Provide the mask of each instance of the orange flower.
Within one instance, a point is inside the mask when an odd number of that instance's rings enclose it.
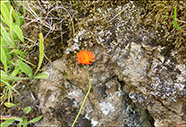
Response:
[[[77,53],[78,58],[77,56],[78,63],[82,63],[80,64],[84,65],[92,64],[92,62],[96,61],[92,58],[95,58],[95,56],[93,52],[85,50],[81,50],[83,51],[80,51],[80,53]]]

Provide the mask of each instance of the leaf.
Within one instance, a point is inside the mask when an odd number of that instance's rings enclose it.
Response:
[[[24,39],[22,31],[18,25],[14,25],[13,27],[14,31],[18,37],[23,43],[24,41]]]
[[[1,24],[2,22],[6,23],[6,22],[3,16],[0,14]]]
[[[18,66],[17,68],[15,68],[11,75],[13,77],[14,77],[19,73],[20,69]]]
[[[11,107],[18,106],[16,104],[8,102],[5,102],[4,105],[9,108]]]
[[[4,75],[6,76],[7,75],[2,69],[0,72],[1,76]]]
[[[24,108],[23,112],[27,114],[31,111],[31,107],[30,106],[25,108]]]
[[[17,127],[21,127],[22,122],[21,124],[20,122],[17,126]]]
[[[43,34],[41,33],[39,33],[39,53],[40,51],[39,57],[39,61],[37,69],[34,75],[36,75],[36,74],[40,68],[43,60],[44,54],[44,46],[43,42],[44,42],[43,38]]]
[[[5,4],[7,3],[5,2],[4,1],[1,5],[1,12],[5,20],[5,22],[10,28],[10,22],[11,24],[10,19],[10,11]]]
[[[2,64],[3,62],[4,68],[4,70],[6,74],[8,69],[7,66],[7,59],[3,46],[1,46],[0,49],[1,49],[0,53],[1,55],[1,59],[0,57]]]
[[[14,119],[14,120],[22,122],[24,120],[22,118],[14,116],[5,116],[1,115],[0,118],[1,120],[5,120]]]
[[[2,127],[7,127],[11,125],[15,120],[16,119],[9,119],[4,122],[0,124],[2,125],[0,125]]]
[[[47,72],[44,72],[34,77],[34,79],[47,79],[49,75]]]
[[[23,118],[17,117],[15,117],[15,120],[21,122],[23,122]]]
[[[33,73],[31,68],[26,64],[20,60],[18,59],[17,61],[20,68],[22,72],[23,72],[29,76],[31,78],[33,78]]]
[[[42,114],[41,116],[39,116],[27,122],[30,123],[34,123],[40,120],[43,116]]]
[[[7,44],[6,43],[2,37],[1,35],[0,38],[0,45],[7,48]]]
[[[7,59],[12,59],[12,57],[10,53],[10,50],[8,49],[10,49],[2,37],[1,35],[0,37],[0,44],[4,49]]]
[[[3,38],[6,42],[11,48],[14,48],[14,45],[12,41],[10,36],[5,29],[1,23],[1,33]]]
[[[12,14],[15,20],[15,24],[19,26],[22,26],[23,22],[23,18],[21,17],[22,15],[18,12],[17,11],[17,10],[12,9]],[[19,6],[21,5],[16,5]],[[17,2],[17,4],[18,4],[18,3]],[[23,7],[22,6],[22,8],[23,8]]]
[[[18,54],[22,57],[23,57],[27,54],[26,53],[21,51],[17,49],[12,50],[17,54]]]
[[[23,122],[20,124],[24,127],[27,127],[27,118],[23,118]]]

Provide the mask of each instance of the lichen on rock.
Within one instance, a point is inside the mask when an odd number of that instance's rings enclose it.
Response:
[[[182,63],[176,57],[174,49],[170,50],[168,55],[162,54],[166,46],[158,45],[154,45],[154,42],[158,41],[160,38],[152,28],[144,26],[142,16],[144,13],[142,7],[137,5],[133,2],[129,2],[123,6],[119,5],[114,8],[103,8],[99,7],[94,10],[97,13],[91,13],[82,18],[77,24],[78,28],[73,38],[68,40],[68,44],[61,59],[53,62],[53,70],[57,72],[57,77],[60,79],[54,87],[63,86],[64,90],[57,90],[55,94],[55,103],[52,102],[56,108],[55,112],[58,119],[63,125],[70,126],[76,115],[75,115],[80,107],[88,88],[88,81],[85,69],[77,65],[75,60],[76,56],[74,54],[79,50],[88,49],[94,52],[96,56],[96,62],[91,66],[89,68],[90,77],[92,82],[92,89],[86,102],[80,117],[76,124],[80,126],[86,125],[99,126],[176,126],[186,122],[186,114],[185,110],[186,104],[186,66]],[[59,118],[57,114],[59,115],[57,111],[62,111],[68,119]],[[66,98],[59,99],[61,95],[59,93],[65,91]],[[69,59],[64,55],[71,55],[71,63],[65,62]],[[38,94],[42,95],[42,87],[44,82],[42,82],[39,87],[40,93]],[[65,72],[65,75],[58,75]],[[47,109],[49,113],[52,110]],[[43,101],[40,106],[44,105]],[[47,103],[52,103],[48,101]]]

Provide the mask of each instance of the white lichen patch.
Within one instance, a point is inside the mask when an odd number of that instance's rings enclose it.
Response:
[[[89,117],[87,113],[85,116],[86,119],[91,120],[92,127],[95,127],[98,123],[98,121],[94,120],[94,119]]]
[[[115,110],[114,106],[110,103],[102,102],[100,103],[99,104],[100,110],[101,110],[103,114],[107,116],[109,113],[110,112],[114,112]]]
[[[74,90],[73,90],[68,93],[68,96],[72,98],[75,98],[83,96],[82,90],[78,89]]]
[[[180,81],[184,81],[182,82],[186,81],[186,65],[178,65],[177,64],[176,69],[179,69],[182,73],[181,74],[177,76],[177,79]]]
[[[99,122],[93,119],[91,119],[91,123],[93,126],[93,127],[97,125],[98,123]]]

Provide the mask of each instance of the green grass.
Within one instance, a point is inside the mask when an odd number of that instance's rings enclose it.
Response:
[[[15,89],[17,88],[13,86],[18,82],[16,81],[24,80],[43,79],[47,79],[49,75],[45,72],[38,74],[40,68],[43,61],[44,55],[44,45],[43,43],[44,41],[42,33],[39,34],[40,39],[39,40],[39,61],[37,67],[37,69],[34,73],[32,68],[36,66],[34,65],[25,59],[28,51],[27,51],[26,47],[27,43],[25,43],[25,41],[21,27],[24,23],[23,16],[11,6],[10,1],[4,1],[2,2],[1,3],[1,8],[0,15],[1,19],[0,23],[1,27],[1,34],[0,38],[1,38],[0,46],[1,56],[0,58],[1,64],[0,63],[1,68],[0,72],[1,74],[0,83],[0,88],[2,92],[1,94],[0,101],[2,104],[3,102],[5,106],[10,107],[16,106],[17,105],[10,102],[13,102],[14,94],[12,93],[16,93],[19,95],[21,94]],[[41,116],[37,117],[30,121],[27,121],[27,119],[14,116],[1,116],[3,120],[7,120],[1,124],[2,127],[6,127],[7,125],[11,125],[15,120],[19,121],[21,124],[17,125],[19,126],[24,125],[25,127],[27,123],[32,123],[36,122],[42,118]],[[24,113],[28,114],[30,109],[26,108]],[[23,77],[18,76],[23,73],[27,76]],[[23,7],[23,13],[25,9]]]
[[[174,11],[174,17],[173,15],[174,19],[173,25],[177,28],[175,29],[178,29],[180,32],[181,30],[177,22],[177,7],[176,5]]]

